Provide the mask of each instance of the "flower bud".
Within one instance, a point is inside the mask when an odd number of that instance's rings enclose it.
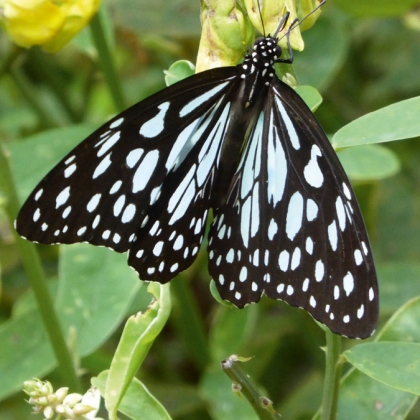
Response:
[[[18,45],[22,47],[28,48],[36,45],[51,53],[59,51],[66,44],[85,26],[86,26],[99,7],[100,0],[63,0],[59,1],[49,0],[4,0],[1,4],[0,16],[2,16],[1,23],[4,28],[12,40]]]

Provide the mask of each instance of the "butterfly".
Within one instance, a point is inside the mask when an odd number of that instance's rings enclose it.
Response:
[[[263,294],[305,309],[316,319],[338,334],[353,338],[366,338],[374,332],[378,316],[378,289],[373,257],[361,212],[349,181],[330,143],[314,115],[296,92],[278,78],[273,67],[275,63],[291,63],[293,56],[288,38],[289,58],[283,58],[277,37],[268,35],[256,40],[252,50],[239,65],[208,70],[185,79],[147,98],[118,115],[97,130],[75,148],[45,176],[25,202],[16,220],[16,230],[25,239],[44,244],[68,244],[83,242],[107,247],[119,253],[128,252],[128,263],[138,274],[141,279],[166,283],[191,265],[196,258],[205,234],[208,212],[212,208],[213,218],[208,236],[209,271],[222,298],[241,308],[250,303],[259,301]]]

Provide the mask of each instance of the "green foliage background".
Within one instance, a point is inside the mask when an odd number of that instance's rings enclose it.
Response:
[[[255,356],[243,368],[274,402],[274,407],[288,420],[310,419],[319,407],[322,389],[324,333],[306,312],[267,299],[239,311],[219,305],[210,295],[206,253],[202,252],[193,267],[172,282],[173,309],[169,321],[153,345],[138,376],[174,419],[256,419],[246,401],[232,394],[230,382],[220,370],[220,361],[230,355]],[[329,0],[315,26],[304,34],[305,51],[296,55],[294,68],[299,84],[315,86],[325,99],[316,114],[327,133],[332,134],[358,117],[393,103],[420,95],[420,13],[414,9],[417,1],[373,0]],[[92,42],[87,28],[67,47],[55,56],[47,56],[36,49],[23,52],[10,68],[2,69],[0,84],[0,133],[3,145],[9,153],[12,171],[21,202],[47,171],[71,148],[117,112],[98,66]],[[419,324],[420,266],[420,150],[418,138],[378,145],[366,145],[342,150],[339,154],[352,180],[365,217],[378,269],[381,299],[381,318],[379,328],[404,304],[382,333],[381,340],[420,343],[420,337],[414,333]],[[82,244],[62,247],[38,247],[62,326],[78,361],[87,388],[90,378],[109,368],[126,317],[148,307],[151,296],[125,263],[125,256]],[[127,106],[164,87],[163,70],[179,59],[195,60],[200,32],[199,3],[185,0],[161,1],[118,0],[105,2],[103,11]],[[0,207],[0,262],[1,266],[0,344],[0,417],[7,420],[29,418],[29,408],[19,390],[24,379],[45,376],[57,386],[63,386],[17,251],[13,234]],[[416,405],[418,387],[410,387],[407,377],[392,388],[357,371],[350,371],[343,382],[337,419],[417,419],[420,415],[420,406]],[[385,345],[375,349],[375,357],[386,367],[398,351]],[[360,350],[350,350],[346,357],[364,373],[363,351],[372,352],[360,346]],[[11,49],[10,43],[4,34],[0,34],[0,64]],[[417,348],[403,348],[401,354],[416,354]],[[350,348],[356,343],[346,339],[344,348]],[[4,205],[5,196],[0,193],[0,206]]]

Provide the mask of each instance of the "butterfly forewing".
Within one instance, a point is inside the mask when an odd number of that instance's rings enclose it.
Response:
[[[182,138],[183,145],[174,155],[175,159],[160,189],[158,189],[156,201],[151,207],[148,215],[137,235],[129,254],[129,263],[139,274],[142,279],[149,279],[164,282],[171,280],[175,274],[186,269],[193,262],[197,255],[204,235],[215,175],[219,165],[222,142],[229,125],[229,114],[231,103],[223,95],[218,102],[206,113],[204,117],[200,117],[184,129],[183,134],[178,136],[178,140]]]
[[[253,130],[232,183],[226,203],[216,211],[209,239],[209,271],[215,280],[222,297],[241,307],[249,303],[258,301],[264,292],[270,298],[283,300],[292,305],[304,308],[333,331],[347,336],[360,338],[369,336],[375,327],[378,311],[376,277],[370,247],[359,208],[349,182],[327,138],[311,112],[303,102],[288,86],[278,81],[267,94],[266,104]]]
[[[166,177],[179,167],[188,173],[188,164],[192,168],[196,159],[188,154],[198,152],[198,148],[188,147],[189,141],[199,127],[200,120],[227,94],[235,68],[230,72],[221,72],[217,69],[192,79],[187,79],[150,97],[122,113],[96,131],[64,158],[39,184],[22,207],[16,222],[16,228],[20,235],[30,240],[45,244],[86,242],[111,248],[119,252],[127,251],[135,240],[137,231],[152,211],[154,202],[161,192],[169,199],[177,187]],[[217,109],[216,116],[207,123],[213,124],[222,111]]]

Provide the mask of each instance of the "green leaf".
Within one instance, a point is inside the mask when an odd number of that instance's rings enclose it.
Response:
[[[416,97],[407,100],[401,101],[365,115],[348,124],[339,130],[335,134],[332,140],[333,148],[338,148],[366,144],[378,143],[391,141],[411,138],[420,136],[420,97]]]
[[[49,130],[29,137],[24,140],[8,144],[7,147],[10,153],[10,162],[12,171],[18,188],[19,198],[23,201],[35,187],[39,180],[43,178],[49,170],[53,168],[65,155],[92,132],[95,127],[88,124],[80,124],[62,128]]]
[[[304,101],[311,110],[313,112],[317,109],[322,102],[322,97],[319,93],[314,87],[310,86],[299,86],[295,88],[295,90]]]
[[[94,247],[84,244],[76,244],[61,248],[60,279],[58,294],[55,303],[62,328],[69,344],[75,353],[75,357],[82,357],[94,351],[114,332],[124,318],[131,301],[143,283],[139,281],[135,273],[127,267],[125,255],[115,253],[107,249]],[[0,399],[20,389],[24,380],[34,377],[41,377],[57,366],[44,328],[37,311],[25,311],[22,316],[15,317],[3,323],[0,328],[0,338],[2,345],[0,361],[0,375],[2,382],[0,389]]]
[[[186,37],[200,34],[200,22],[199,18],[200,10],[199,3],[186,0],[173,0],[169,2],[164,0],[156,0],[152,1],[144,0],[120,0],[113,5],[113,17],[115,24],[119,27],[126,28],[135,31],[140,31],[147,34],[154,33],[169,35],[173,37]]]
[[[170,66],[168,70],[164,71],[165,75],[165,80],[167,87],[194,74],[195,72],[195,67],[190,61],[186,60],[179,60],[174,63]]]
[[[420,267],[419,263],[404,261],[393,261],[385,263],[376,263],[380,287],[381,315],[386,317],[394,313],[399,308],[414,296],[420,296]],[[417,341],[420,341],[420,335]]]
[[[355,181],[371,181],[383,179],[395,175],[400,169],[400,164],[397,155],[389,149],[383,146],[373,144],[344,149],[339,151],[337,154],[349,178]]]
[[[420,330],[418,326],[420,323],[420,296],[417,297],[410,300],[400,307],[387,322],[378,335],[377,340],[382,341],[399,341],[420,343]]]
[[[378,420],[405,420],[417,399],[413,394],[397,390],[381,383],[367,376],[360,371],[352,372],[351,376],[346,377],[340,388],[340,392],[337,416],[336,418],[340,420],[373,419]]]
[[[419,395],[420,393],[420,343],[392,342],[376,342],[362,344],[355,346],[351,349],[343,353],[346,359],[358,369],[367,375],[385,384],[397,389]]]
[[[370,1],[362,0],[335,0],[334,5],[355,16],[362,17],[382,17],[399,16],[407,12],[419,3],[417,0],[368,0]]]
[[[119,411],[131,419],[138,420],[171,420],[171,417],[162,405],[150,392],[143,383],[136,378],[134,378],[127,389],[119,407]],[[109,372],[108,371],[104,371],[97,377],[91,380],[93,386],[97,386],[103,396],[104,395]]]
[[[330,83],[334,80],[335,75],[341,68],[345,60],[349,48],[351,36],[349,31],[350,25],[347,25],[342,16],[344,14],[325,9],[321,11],[321,16],[310,30],[304,32],[305,49],[301,52],[297,53],[293,65],[298,80],[300,84],[313,86],[322,91]],[[319,49],[322,44],[322,51]]]
[[[77,349],[80,356],[88,355],[95,350],[112,334],[122,321],[131,302],[139,289],[143,286],[145,282],[140,281],[134,271],[128,268],[125,255],[116,253],[106,248],[94,247],[87,244],[75,244],[73,245],[60,247],[60,263],[59,267],[60,283],[57,298],[57,304],[60,320],[66,331],[72,330],[77,342]]]
[[[413,394],[392,388],[367,376],[357,369],[351,369],[342,380],[340,391],[337,419],[344,420],[352,420],[361,418],[381,420],[397,419],[401,420],[405,419],[408,413],[417,399]],[[388,322],[382,330],[377,336],[377,340],[388,341],[406,341],[420,343],[420,331],[418,327],[420,320],[420,298],[415,298],[401,307]]]
[[[105,394],[106,406],[110,413],[110,418],[115,419],[117,414],[118,407],[126,391],[150,349],[155,339],[159,334],[166,323],[171,310],[171,303],[169,289],[169,283],[162,285],[155,283],[150,283],[148,290],[155,296],[156,300],[150,304],[147,311],[130,317],[126,323],[123,333],[113,359],[109,373]]]
[[[44,328],[38,312],[33,310],[22,317],[17,318],[13,318],[3,323],[0,327],[1,357],[0,358],[0,375],[1,379],[0,394],[0,400],[5,398],[22,389],[24,381],[34,377],[42,377],[53,369],[56,365],[55,359]]]

